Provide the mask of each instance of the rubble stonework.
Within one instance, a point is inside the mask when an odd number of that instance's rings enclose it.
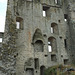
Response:
[[[3,39],[1,43],[0,44],[0,75],[44,75],[44,69],[52,66],[61,64],[66,65],[70,65],[75,63],[75,50],[74,52],[75,46],[75,25],[75,7],[74,0],[8,0],[6,16],[5,31],[4,33],[0,33],[0,38],[2,38]],[[43,13],[44,11],[44,15]]]

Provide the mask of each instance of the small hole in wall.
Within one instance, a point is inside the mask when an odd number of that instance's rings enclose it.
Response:
[[[63,55],[60,56],[63,57]]]
[[[58,20],[59,24],[61,21],[62,20]]]
[[[37,71],[36,72],[37,74]]]
[[[62,36],[58,37],[61,39],[62,39]]]
[[[16,55],[14,55],[14,58],[16,58]]]
[[[45,37],[47,37],[47,35],[45,34],[42,35]]]
[[[18,56],[18,52],[16,55]]]
[[[45,55],[46,58],[48,55]]]

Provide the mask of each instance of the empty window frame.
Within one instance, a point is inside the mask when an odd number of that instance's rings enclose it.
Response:
[[[56,39],[53,37],[49,37],[48,40],[48,51],[51,52],[57,52],[57,48]]]
[[[35,65],[34,64],[36,70],[37,69],[39,68],[39,59],[37,58],[34,59],[34,63]]]
[[[55,23],[51,23],[51,33],[59,34],[58,33],[58,25]]]
[[[64,21],[66,22],[68,18],[68,15],[66,14],[64,14]]]
[[[47,15],[48,9],[51,7],[44,5],[43,8],[43,17],[46,17]]]
[[[16,20],[16,29],[23,29],[23,19],[21,17],[17,17]]]
[[[57,55],[53,54],[51,56],[51,61],[52,61],[56,62],[57,60],[56,56]]]
[[[0,38],[0,42],[2,42],[2,38]]]

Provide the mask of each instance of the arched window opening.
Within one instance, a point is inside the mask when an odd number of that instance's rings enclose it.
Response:
[[[39,40],[35,42],[34,45],[34,51],[37,52],[43,52],[43,42],[40,40]]]
[[[23,29],[23,19],[21,17],[17,17],[16,20],[16,29]]]
[[[51,52],[57,52],[57,50],[56,39],[53,37],[49,37],[48,40],[48,51]]]
[[[40,69],[40,75],[44,75],[45,67],[46,66],[41,66]]]
[[[58,33],[58,25],[56,23],[52,23],[51,26],[51,33],[59,34]]]

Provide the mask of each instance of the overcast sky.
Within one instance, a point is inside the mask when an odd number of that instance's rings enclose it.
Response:
[[[0,32],[4,32],[5,20],[6,12],[7,4],[7,0],[0,0]]]

